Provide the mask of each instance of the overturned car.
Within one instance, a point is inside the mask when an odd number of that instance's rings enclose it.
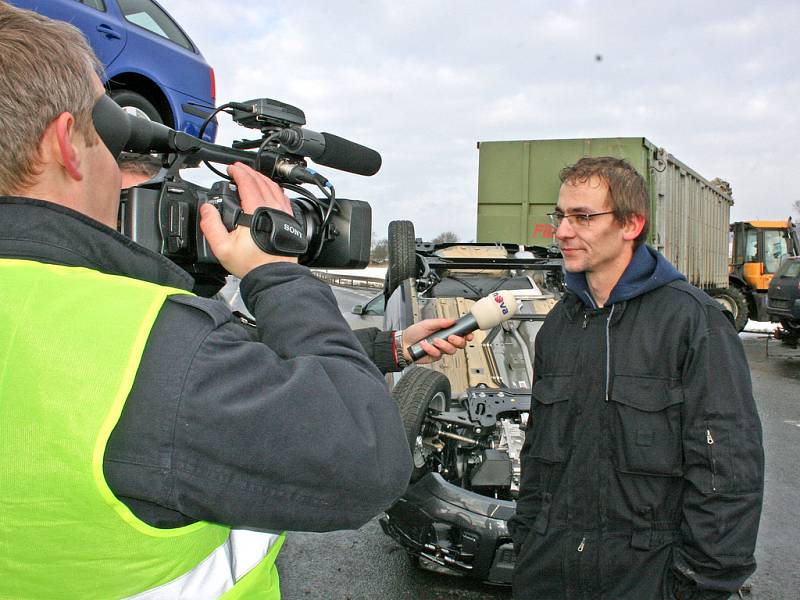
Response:
[[[414,560],[426,567],[470,576],[493,584],[510,584],[515,555],[506,522],[513,515],[520,481],[520,453],[529,419],[534,340],[541,323],[563,290],[561,260],[546,248],[501,244],[432,244],[415,241],[412,222],[396,221],[389,225],[389,263],[386,282],[385,327],[398,330],[422,319],[434,317],[456,318],[467,313],[474,302],[496,290],[513,289],[522,306],[514,317],[488,331],[477,331],[466,349],[430,365],[408,367],[402,374],[389,375],[393,396],[400,409],[415,465],[408,490],[381,518],[382,530],[400,543]]]

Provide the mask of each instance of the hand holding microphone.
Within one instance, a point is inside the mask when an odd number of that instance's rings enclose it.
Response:
[[[441,339],[434,344],[427,343],[426,339],[440,331],[455,324],[456,318],[428,318],[414,323],[401,332],[399,336],[395,338],[398,365],[403,367],[413,362],[420,364],[428,364],[438,361],[445,355],[453,355],[459,350],[465,348],[468,342],[472,340],[472,333],[464,336],[451,336],[446,339]],[[417,343],[424,347],[427,355],[415,362],[409,355],[409,347]],[[400,359],[401,352],[403,359],[401,363]]]
[[[461,317],[455,324],[428,337],[426,341],[432,344],[435,339],[446,339],[451,335],[463,336],[478,329],[489,329],[512,317],[519,310],[519,304],[512,291],[496,291],[477,301],[471,308],[469,313]],[[411,346],[408,350],[414,362],[427,355],[418,342]]]

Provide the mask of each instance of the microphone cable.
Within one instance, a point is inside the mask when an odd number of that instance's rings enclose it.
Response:
[[[219,113],[223,111],[227,114],[232,115],[231,111],[235,108],[240,108],[244,105],[234,102],[229,102],[218,107],[205,119],[200,129],[197,137],[202,140],[204,132],[215,116]],[[226,174],[213,167],[208,160],[204,160],[203,162],[207,168],[217,175],[231,182],[231,178]]]

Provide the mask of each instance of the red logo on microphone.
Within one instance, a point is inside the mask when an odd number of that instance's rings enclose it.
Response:
[[[504,299],[500,294],[496,293],[494,295],[494,299],[500,306],[503,315],[505,315],[509,313],[509,309],[505,303]]]

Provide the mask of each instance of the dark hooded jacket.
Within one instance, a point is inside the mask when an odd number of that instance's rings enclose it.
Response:
[[[727,598],[755,570],[754,551],[762,502],[764,468],[761,426],[753,398],[748,365],[732,321],[708,295],[688,284],[663,256],[641,245],[603,308],[596,308],[583,273],[567,274],[568,293],[551,311],[537,336],[531,422],[522,453],[522,481],[516,516],[509,522],[517,551],[514,585],[514,599],[578,599],[633,600]]]

